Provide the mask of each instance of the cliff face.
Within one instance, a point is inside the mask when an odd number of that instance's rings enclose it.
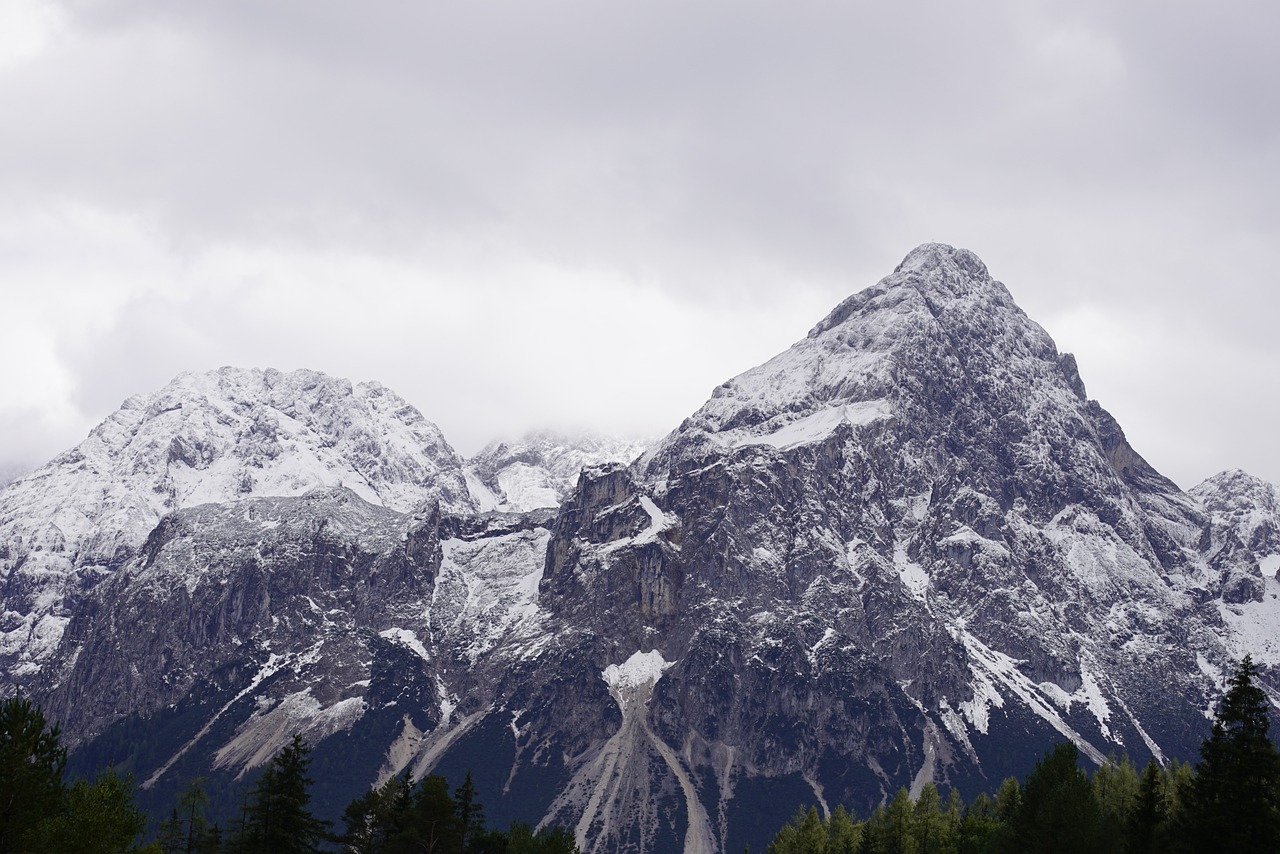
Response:
[[[566,823],[587,851],[735,851],[761,844],[803,802],[869,808],[901,786],[958,785],[968,796],[1028,767],[1055,739],[1070,738],[1095,762],[1114,749],[1141,759],[1195,756],[1224,667],[1247,651],[1264,664],[1274,694],[1280,632],[1276,487],[1229,472],[1185,494],[1143,460],[1108,413],[1088,398],[1075,366],[971,253],[932,243],[913,251],[890,277],[845,301],[790,350],[722,385],[700,410],[631,464],[592,463],[536,511],[476,512],[462,478],[517,506],[499,475],[516,465],[551,473],[548,450],[493,447],[463,468],[436,442],[438,469],[405,476],[420,504],[349,485],[281,497],[215,497],[216,503],[174,511],[99,572],[94,588],[59,601],[68,622],[55,651],[14,665],[41,669],[40,696],[89,758],[130,766],[156,798],[196,773],[230,786],[296,731],[317,745],[317,760],[347,769],[354,788],[326,788],[321,801],[336,812],[362,787],[405,769],[473,774],[490,817]]]

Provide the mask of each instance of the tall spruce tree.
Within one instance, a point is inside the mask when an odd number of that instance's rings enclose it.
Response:
[[[951,825],[942,808],[941,797],[934,782],[928,782],[923,787],[913,807],[910,837],[911,842],[903,847],[924,854],[940,854],[954,849],[956,841],[951,831]]]
[[[1138,792],[1140,783],[1137,772],[1128,756],[1118,757],[1113,753],[1104,764],[1094,772],[1091,782],[1094,797],[1099,809],[1102,834],[1101,842],[1105,846],[1097,854],[1123,854],[1125,847],[1125,832]]]
[[[463,831],[456,804],[449,792],[447,781],[443,776],[433,774],[424,778],[416,788],[408,815],[408,826],[404,835],[397,840],[397,844],[404,843],[405,847],[392,847],[392,851],[413,851],[428,854],[445,854],[462,850]]]
[[[383,854],[392,840],[405,829],[411,804],[414,785],[411,771],[406,770],[403,774],[389,779],[381,786],[368,792],[352,801],[344,813],[345,832],[341,838],[346,850],[352,854]]]
[[[958,854],[984,854],[995,846],[993,842],[1004,826],[996,808],[995,802],[985,793],[979,793],[964,811],[960,827],[957,848]]]
[[[327,823],[319,820],[309,810],[311,779],[308,774],[310,748],[297,734],[292,741],[272,759],[260,777],[247,802],[242,829],[232,844],[232,849],[247,854],[310,854],[321,850],[320,846],[328,840]]]
[[[1257,669],[1250,656],[1246,656],[1229,681],[1227,690],[1218,707],[1210,736],[1201,746],[1201,756],[1186,806],[1187,831],[1197,850],[1213,851],[1217,854],[1237,854],[1280,851],[1280,754],[1268,736],[1269,722],[1266,695],[1256,683]]]
[[[1100,820],[1100,811],[1092,791],[1089,777],[1078,766],[1079,751],[1072,742],[1064,742],[1057,745],[1041,759],[1026,780],[1020,805],[1016,808],[1009,825],[1009,834],[1001,840],[1002,849],[1010,853],[1051,852],[1055,854],[1092,854],[1105,849]]]
[[[204,778],[197,777],[191,780],[178,797],[177,805],[172,810],[170,816],[158,825],[157,841],[165,854],[210,854],[217,851],[215,836],[216,827],[207,820],[206,811],[209,800],[203,788]]]
[[[470,770],[468,770],[463,783],[454,793],[457,809],[461,838],[460,847],[463,852],[471,851],[470,841],[484,834],[484,816],[483,805],[478,801]]]
[[[1153,854],[1167,849],[1162,830],[1167,817],[1166,798],[1162,788],[1163,783],[1161,770],[1155,759],[1151,759],[1140,778],[1138,792],[1126,825],[1126,854]]]

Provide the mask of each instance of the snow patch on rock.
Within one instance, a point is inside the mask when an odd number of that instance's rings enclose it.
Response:
[[[1248,653],[1258,665],[1280,666],[1280,581],[1274,576],[1264,578],[1262,599],[1238,604],[1218,603],[1218,613],[1230,631],[1226,642],[1232,658],[1241,659]]]
[[[886,399],[850,403],[829,407],[789,422],[780,418],[781,425],[772,421],[755,428],[728,431],[715,435],[715,441],[729,447],[740,447],[748,445],[767,445],[780,449],[785,449],[825,440],[842,424],[860,426],[893,416],[892,407]]]
[[[411,650],[425,661],[430,661],[431,657],[427,650],[418,638],[414,631],[396,627],[379,632],[379,636]]]
[[[610,664],[603,670],[601,675],[612,691],[621,692],[643,686],[652,687],[660,678],[663,673],[675,663],[666,661],[658,650],[652,650],[646,653],[638,651],[621,664]]]

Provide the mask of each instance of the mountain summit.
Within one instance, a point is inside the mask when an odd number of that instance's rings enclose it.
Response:
[[[313,371],[250,370],[225,367],[209,373],[184,373],[156,393],[130,397],[80,444],[0,491],[0,577],[6,610],[0,629],[0,660],[9,679],[33,673],[58,642],[78,595],[131,559],[163,515],[179,508],[265,496],[297,496],[319,487],[344,486],[372,503],[404,512],[431,498],[454,510],[472,509],[461,460],[437,428],[397,395],[376,382],[356,385]]]
[[[5,630],[48,642],[7,660],[10,675],[41,669],[40,699],[79,744],[76,762],[133,767],[160,812],[181,780],[204,775],[212,787],[233,790],[295,730],[316,745],[315,761],[358,778],[318,793],[332,815],[363,789],[402,771],[472,774],[490,820],[552,821],[572,827],[584,851],[735,851],[758,846],[804,802],[868,810],[904,785],[917,792],[930,780],[970,796],[1030,767],[1052,742],[1069,738],[1094,762],[1120,750],[1137,759],[1192,758],[1208,727],[1205,715],[1231,662],[1251,652],[1273,697],[1277,692],[1280,545],[1275,486],[1228,472],[1185,494],[1141,459],[1112,417],[1087,395],[1075,366],[970,251],[926,243],[881,281],[847,299],[792,348],[722,384],[699,410],[631,464],[596,460],[549,437],[489,448],[466,466],[389,392],[322,384],[269,404],[277,434],[327,436],[311,453],[321,491],[231,492],[244,470],[259,484],[286,482],[227,396],[197,400],[148,454],[107,454],[81,471],[73,454],[0,492],[6,535]],[[101,546],[58,551],[61,573],[32,574],[34,544],[55,542],[66,506],[101,528],[114,505],[148,508],[109,564],[81,561]],[[109,480],[130,473],[111,502],[93,505]],[[575,483],[558,461],[586,462]]]

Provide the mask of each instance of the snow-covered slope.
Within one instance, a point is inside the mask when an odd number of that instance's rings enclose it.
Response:
[[[29,677],[57,643],[68,617],[68,603],[128,559],[164,514],[179,508],[251,497],[299,495],[318,487],[345,486],[375,504],[406,511],[426,499],[437,499],[450,509],[471,509],[460,460],[436,426],[394,393],[377,383],[355,384],[315,372],[223,368],[213,372],[182,374],[158,393],[134,396],[92,431],[84,442],[0,491],[0,657],[8,679]]]
[[[544,431],[530,434],[515,442],[492,442],[467,461],[468,484],[480,509],[519,512],[541,508],[558,507],[567,493],[574,487],[583,468],[612,462],[629,463],[641,454],[647,445],[648,441],[606,437],[595,435],[570,436]]]

